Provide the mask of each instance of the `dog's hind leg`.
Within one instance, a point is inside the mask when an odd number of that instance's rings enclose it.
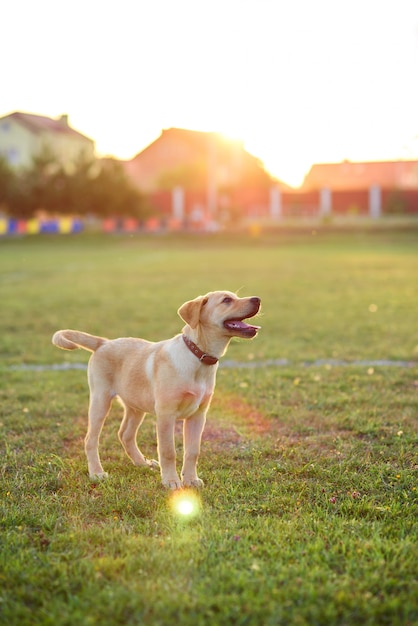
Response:
[[[112,397],[107,395],[99,395],[92,393],[90,398],[89,415],[89,422],[87,434],[85,440],[85,452],[87,457],[89,474],[91,478],[107,478],[107,474],[102,467],[99,455],[99,440],[102,428],[111,406],[112,401]]]
[[[136,466],[147,466],[151,468],[158,468],[159,464],[153,460],[147,460],[137,446],[137,433],[143,421],[146,412],[139,411],[125,405],[124,417],[119,430],[119,438],[127,454]]]

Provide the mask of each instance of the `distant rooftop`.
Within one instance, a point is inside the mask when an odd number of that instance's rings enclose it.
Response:
[[[318,189],[327,187],[334,190],[360,189],[378,185],[384,188],[418,188],[418,160],[400,160],[398,161],[358,162],[345,161],[338,163],[314,164],[305,178],[302,189]]]
[[[68,115],[62,114],[60,118],[56,119],[34,114],[22,112],[14,112],[0,118],[1,120],[11,119],[20,123],[32,132],[38,134],[45,131],[50,132],[77,136],[78,137],[83,137],[89,141],[93,141],[88,137],[77,131],[69,126]]]

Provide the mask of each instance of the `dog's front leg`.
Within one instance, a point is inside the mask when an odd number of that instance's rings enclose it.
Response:
[[[196,413],[191,417],[184,420],[183,436],[184,438],[184,455],[182,472],[183,484],[186,487],[195,487],[199,488],[204,486],[203,481],[197,476],[197,465],[200,449],[201,439],[206,419],[206,411]]]
[[[175,423],[172,418],[165,416],[157,415],[157,429],[158,451],[162,482],[164,486],[174,490],[182,488],[182,483],[177,473],[176,466],[176,456],[174,436],[174,427]]]

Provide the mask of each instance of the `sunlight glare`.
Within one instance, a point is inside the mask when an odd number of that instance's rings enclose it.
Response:
[[[173,512],[177,515],[184,518],[191,518],[198,515],[201,507],[198,495],[194,492],[190,490],[181,490],[173,493],[171,497],[171,507]]]

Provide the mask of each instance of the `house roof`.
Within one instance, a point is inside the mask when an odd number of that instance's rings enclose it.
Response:
[[[186,163],[195,162],[199,156],[207,159],[212,152],[210,147],[214,147],[214,157],[218,164],[223,160],[226,164],[235,164],[236,170],[241,170],[245,164],[258,165],[261,171],[264,165],[258,158],[246,151],[241,140],[230,139],[217,132],[209,131],[201,131],[172,127],[161,131],[161,135],[152,142],[130,160],[124,163],[125,170],[142,189],[153,189],[159,176],[162,172],[167,171]],[[289,186],[274,177],[266,171],[265,175],[275,184],[285,191],[290,190]]]
[[[1,118],[1,120],[10,119],[17,122],[35,134],[46,132],[71,135],[80,138],[93,142],[93,140],[72,128],[68,124],[68,115],[63,115],[57,119],[47,117],[23,112],[14,112]]]
[[[175,143],[179,142],[183,144],[186,144],[195,149],[207,149],[209,139],[216,144],[226,143],[231,143],[231,141],[224,140],[221,134],[215,132],[205,131],[201,131],[172,127],[167,129],[163,129],[160,136],[133,157],[132,161],[143,156],[147,151],[152,150],[155,145],[161,143],[161,140],[169,140]],[[242,143],[238,140],[232,140],[233,143],[242,148]]]
[[[369,188],[376,185],[386,188],[418,188],[418,160],[400,161],[360,162],[345,161],[338,163],[315,164],[308,173],[301,188],[305,190],[327,188],[334,190],[344,190]]]

